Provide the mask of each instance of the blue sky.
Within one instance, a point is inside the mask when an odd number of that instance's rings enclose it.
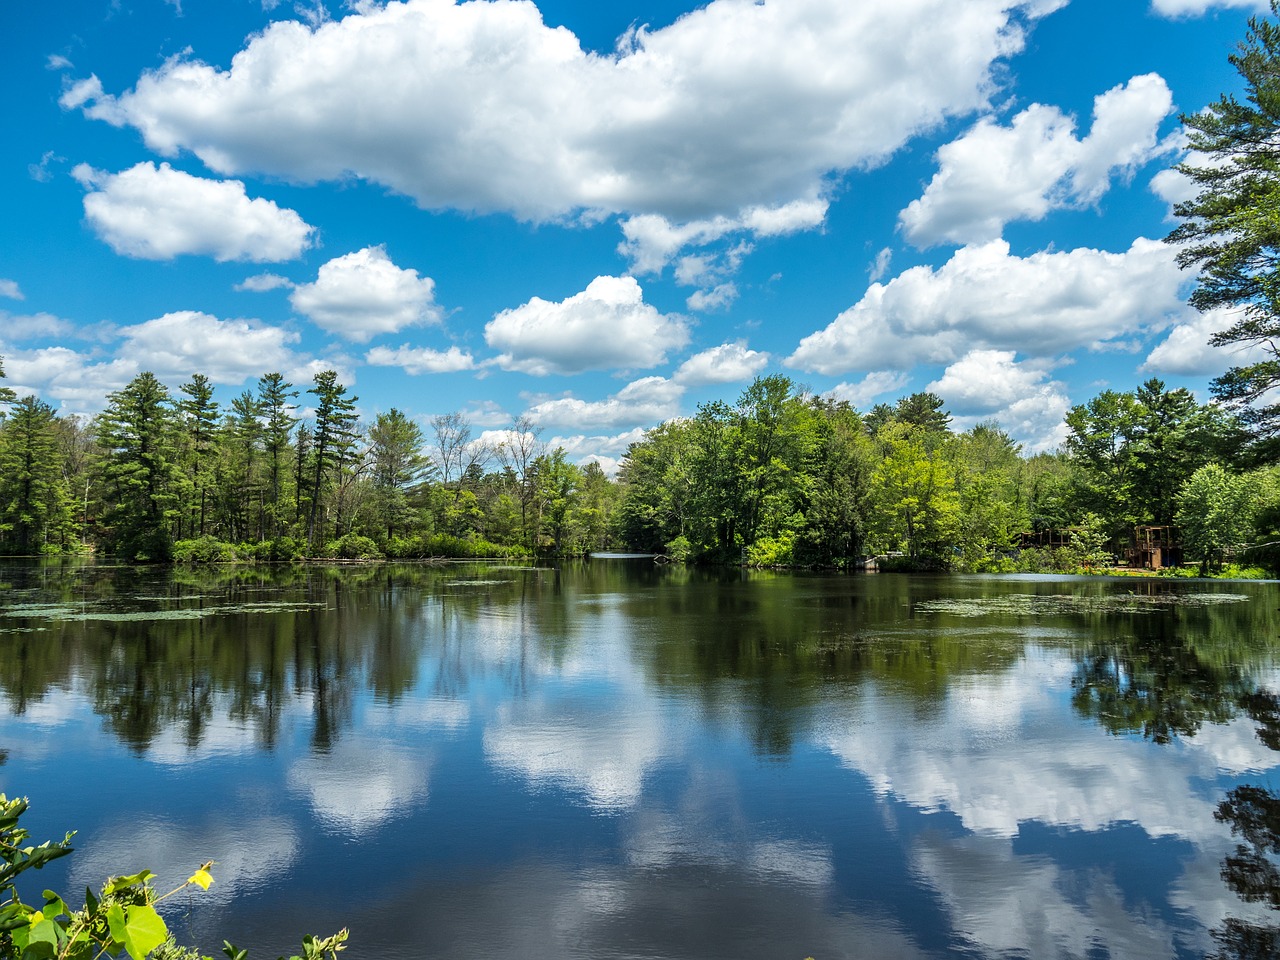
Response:
[[[816,393],[846,397],[861,409],[924,388],[942,395],[960,427],[995,418],[1031,451],[1057,445],[1065,411],[1107,387],[1128,390],[1151,375],[1197,390],[1241,357],[1205,345],[1230,315],[1198,315],[1184,304],[1191,279],[1172,262],[1170,207],[1188,188],[1169,168],[1184,157],[1178,118],[1239,87],[1227,57],[1264,4],[1250,0],[741,0],[634,2],[174,0],[69,0],[55,4],[8,4],[0,17],[0,73],[6,92],[0,186],[0,348],[9,384],[67,412],[96,413],[108,393],[150,369],[174,389],[199,371],[214,380],[224,403],[275,369],[303,387],[318,370],[337,369],[367,418],[394,406],[421,418],[461,410],[480,434],[527,414],[577,461],[595,457],[610,468],[644,429],[712,399],[733,399],[757,374],[784,373]]]

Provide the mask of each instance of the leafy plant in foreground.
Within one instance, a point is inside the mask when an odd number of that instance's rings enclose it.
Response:
[[[99,960],[102,956],[117,957],[125,953],[133,960],[205,960],[194,951],[177,946],[155,905],[193,885],[206,891],[213,881],[211,861],[201,865],[183,884],[158,897],[151,885],[152,873],[146,869],[136,874],[109,878],[97,896],[86,888],[84,906],[73,910],[62,897],[50,890],[43,891],[44,904],[39,907],[21,901],[15,882],[20,874],[72,853],[72,832],[62,840],[26,846],[30,834],[18,824],[29,803],[25,798],[10,799],[0,792],[0,960]],[[344,949],[348,933],[345,929],[327,938],[304,937],[302,954],[289,960],[336,960],[337,953]],[[223,953],[231,960],[246,960],[247,952],[224,941]]]

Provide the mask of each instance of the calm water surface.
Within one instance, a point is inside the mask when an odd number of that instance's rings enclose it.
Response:
[[[178,882],[203,860],[218,860],[212,890],[173,905],[171,921],[210,953],[227,937],[261,958],[294,949],[301,934],[350,927],[353,958],[1143,958],[1266,955],[1277,891],[1267,846],[1280,830],[1280,586],[1267,584],[968,577],[820,576],[692,572],[630,559],[544,569],[470,565],[192,572],[99,567],[0,565],[0,791],[31,796],[30,828],[39,840],[77,828],[77,852],[35,879],[71,894],[113,872],[147,868]],[[1236,892],[1248,886],[1262,902],[1246,904]]]

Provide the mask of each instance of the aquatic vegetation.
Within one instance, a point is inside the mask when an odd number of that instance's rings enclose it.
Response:
[[[57,622],[118,622],[189,621],[230,614],[259,614],[306,611],[325,608],[327,604],[320,602],[290,601],[256,601],[249,602],[174,609],[120,610],[103,609],[100,605],[73,606],[62,604],[25,604],[0,608],[0,617],[19,617],[42,618]]]
[[[1039,617],[1077,614],[1116,613],[1154,613],[1176,607],[1198,608],[1248,601],[1248,595],[1223,593],[1181,593],[1139,594],[1128,593],[1100,596],[1058,594],[1052,595],[1018,594],[978,598],[942,598],[917,602],[913,607],[917,612],[937,613],[963,617],[977,617],[1004,615]]]

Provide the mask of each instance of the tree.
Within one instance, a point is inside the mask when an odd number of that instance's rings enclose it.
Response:
[[[183,424],[189,445],[187,478],[193,483],[196,495],[190,509],[193,520],[188,524],[190,532],[200,536],[205,535],[208,497],[212,479],[212,456],[219,406],[213,398],[213,383],[203,374],[194,374],[192,380],[179,388],[186,398],[178,402],[178,409],[183,416]]]
[[[311,455],[312,459],[311,499],[307,524],[307,541],[315,546],[321,505],[329,483],[334,480],[353,447],[355,438],[354,426],[356,422],[355,404],[359,397],[345,395],[348,389],[337,381],[337,373],[331,369],[314,375],[314,386],[306,391],[317,397]]]
[[[230,412],[222,424],[219,433],[219,455],[215,481],[221,500],[221,517],[227,533],[233,540],[248,540],[251,521],[250,509],[256,507],[256,534],[259,541],[266,536],[264,488],[259,461],[263,434],[260,403],[247,389],[232,400]]]
[[[126,559],[158,561],[168,560],[172,552],[172,524],[178,516],[176,422],[170,393],[151,372],[143,372],[122,389],[109,395],[107,407],[98,419],[97,433],[103,453],[103,477],[108,502],[106,544],[111,552]]]
[[[814,400],[818,438],[811,479],[807,487],[803,510],[805,518],[804,530],[796,545],[794,559],[798,562],[814,563],[826,566],[847,566],[864,553],[869,511],[870,474],[873,468],[873,444],[864,431],[863,421],[847,402]]]
[[[435,461],[440,474],[440,481],[446,486],[455,481],[460,481],[466,471],[468,452],[473,446],[471,425],[462,414],[456,411],[451,413],[433,417],[431,422],[434,438]]]
[[[394,407],[384,414],[378,414],[368,433],[373,463],[373,483],[377,499],[377,511],[385,536],[389,539],[406,525],[409,508],[409,496],[426,478],[432,466],[430,461],[422,452],[424,438],[420,427]]]
[[[0,427],[0,543],[20,555],[28,555],[34,552],[57,552],[68,547],[72,524],[71,500],[64,474],[54,411],[50,406],[33,396],[25,396],[14,404],[9,416]]]
[[[0,386],[0,404],[10,404],[16,401],[16,395],[12,389],[6,386]],[[3,368],[3,358],[0,356],[0,379],[4,379],[5,375]],[[4,416],[1,411],[0,416]]]
[[[571,529],[574,525],[571,521],[576,519],[575,507],[583,477],[580,469],[568,461],[563,448],[558,447],[554,452],[538,457],[534,465],[534,483],[538,507],[539,524],[549,541],[548,546],[553,557],[563,555],[576,539]]]
[[[958,543],[964,565],[969,569],[985,569],[1001,555],[1011,552],[1017,544],[1018,535],[1028,529],[1030,520],[1025,502],[1020,499],[1019,476],[1022,461],[1019,446],[994,424],[981,423],[955,439],[951,446],[955,466],[961,516]]]
[[[261,415],[264,420],[263,444],[267,462],[267,508],[273,537],[278,536],[283,512],[280,504],[286,454],[290,447],[290,434],[299,421],[293,414],[297,408],[291,401],[299,395],[279,372],[270,372],[258,380],[258,401]]]
[[[1195,472],[1182,487],[1177,499],[1177,521],[1181,529],[1184,545],[1190,555],[1201,562],[1202,571],[1219,568],[1227,551],[1245,543],[1251,535],[1259,498],[1257,477],[1249,475],[1239,476],[1230,474],[1217,464],[1208,464]]]
[[[898,402],[893,412],[893,418],[899,422],[922,428],[929,433],[946,433],[951,419],[944,407],[944,401],[933,393],[919,392],[902,398]]]
[[[878,438],[886,450],[886,456],[875,468],[871,480],[874,508],[872,528],[882,550],[903,550],[913,559],[949,565],[959,530],[960,503],[952,470],[941,450],[931,448],[924,429],[899,423],[885,427]]]
[[[1187,130],[1192,157],[1177,168],[1200,189],[1195,198],[1178,204],[1174,211],[1182,221],[1166,240],[1179,246],[1178,264],[1201,271],[1189,302],[1198,309],[1239,308],[1239,320],[1210,339],[1214,346],[1247,344],[1260,347],[1265,357],[1257,362],[1233,367],[1212,383],[1214,395],[1232,405],[1253,428],[1256,439],[1271,448],[1280,436],[1280,403],[1272,399],[1256,406],[1270,389],[1280,383],[1280,213],[1280,27],[1271,19],[1252,17],[1244,40],[1228,59],[1245,82],[1244,102],[1227,93],[1200,113],[1180,118]],[[1271,0],[1272,14],[1277,13],[1277,0]]]
[[[536,528],[532,522],[531,511],[536,497],[534,464],[545,453],[546,445],[541,439],[542,428],[527,416],[522,415],[514,419],[503,440],[498,444],[495,453],[504,471],[510,476],[520,513],[520,534],[522,539],[531,550],[536,549]]]

